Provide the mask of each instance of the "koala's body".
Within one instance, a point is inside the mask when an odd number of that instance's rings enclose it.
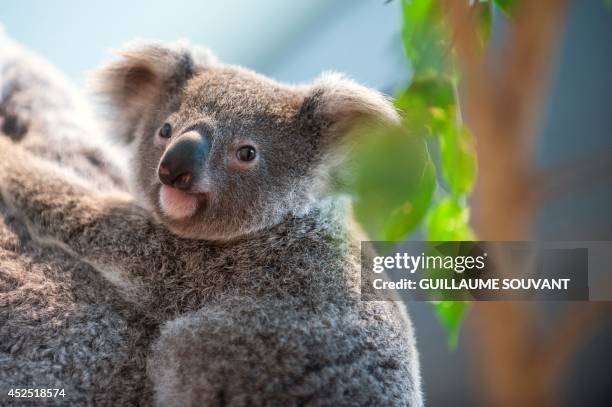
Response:
[[[97,192],[64,180],[46,164],[23,165],[25,153],[2,140],[0,163],[0,192],[37,240],[60,248],[87,262],[116,287],[134,310],[163,328],[150,351],[147,370],[157,405],[422,405],[418,361],[412,326],[400,302],[365,301],[360,297],[359,243],[351,232],[346,204],[341,200],[322,197],[326,174],[353,127],[367,119],[396,121],[396,113],[384,96],[337,75],[325,75],[312,85],[294,86],[280,84],[245,69],[218,63],[209,53],[185,47],[144,44],[127,49],[123,58],[100,71],[100,82],[116,113],[117,135],[133,147],[132,172],[136,204],[129,195]]]
[[[117,293],[115,288],[89,265],[59,248],[43,245],[31,239],[22,221],[9,211],[4,200],[0,198],[0,405],[132,405],[150,400],[150,386],[145,369],[148,350],[158,328],[140,315]],[[99,191],[126,190],[123,172],[120,167],[121,151],[112,150],[82,97],[50,64],[22,48],[0,32],[0,139],[11,140],[27,155],[21,165],[48,163],[62,172],[62,176],[87,180],[88,186]],[[10,388],[55,388],[64,390],[64,397],[20,400],[8,396]],[[11,155],[11,149],[2,145],[0,153]]]

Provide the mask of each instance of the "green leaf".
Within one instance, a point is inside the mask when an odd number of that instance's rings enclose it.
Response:
[[[431,302],[434,307],[435,312],[442,325],[446,330],[448,337],[448,348],[453,351],[457,348],[461,324],[470,306],[470,302],[460,301],[434,301],[436,302]]]
[[[456,114],[456,97],[452,78],[445,76],[426,76],[420,75],[415,77],[408,88],[398,92],[395,104],[398,108],[404,111],[407,125],[414,131],[421,134],[439,134],[442,174],[452,193],[457,195],[469,193],[474,183],[476,168],[476,162],[471,134],[465,127],[457,124]]]
[[[433,241],[462,241],[473,240],[474,236],[469,225],[469,209],[461,205],[455,197],[447,197],[436,205],[431,208],[427,216],[426,225],[426,231],[427,239]]]
[[[428,108],[433,107],[437,107],[445,109],[456,104],[452,80],[448,76],[432,75],[415,75],[412,80],[409,86],[396,93],[395,106],[407,113],[417,104],[422,104]]]
[[[346,166],[340,176],[342,184],[353,197],[354,216],[373,240],[399,240],[412,231],[424,218],[431,201],[436,184],[435,169],[430,157],[423,137],[408,133],[404,128],[379,128],[364,132],[350,153]]]
[[[384,222],[379,235],[385,240],[393,241],[400,240],[417,227],[425,215],[432,199],[435,188],[435,168],[431,160],[427,159],[423,165],[420,178],[417,181],[418,188],[412,196],[398,207],[393,210]]]
[[[442,171],[443,176],[451,191],[454,195],[468,194],[472,189],[475,180],[476,170],[476,157],[473,147],[472,135],[466,127],[456,125],[453,119],[446,119],[446,122],[442,123],[437,127],[441,129],[440,134],[440,155]]]
[[[402,0],[402,15],[403,19],[402,30],[402,35],[404,50],[413,67],[414,75],[427,75],[438,74],[452,71],[452,64],[448,62],[449,53],[446,44],[446,38],[445,27],[441,18],[439,2],[435,0]]]
[[[409,87],[397,92],[395,104],[398,109],[402,110],[408,127],[417,133],[433,135],[440,130],[435,126],[446,118],[454,117],[455,113],[455,97],[452,83],[450,78],[443,76],[426,76],[420,75],[414,77]]]
[[[413,77],[411,85],[402,89],[396,94],[396,106],[403,111],[410,130],[421,137],[437,135],[440,145],[440,163],[442,178],[451,194],[429,210],[425,221],[428,240],[473,240],[473,234],[469,226],[469,210],[463,203],[467,194],[471,191],[475,180],[476,162],[471,136],[467,129],[460,125],[457,117],[459,110],[454,83],[459,77],[453,63],[449,33],[441,14],[439,0],[402,0],[402,37],[404,50],[413,68]],[[361,198],[361,209],[356,211],[362,222],[370,222],[366,229],[381,231],[376,236],[383,238],[400,237],[413,228],[422,217],[420,208],[428,207],[436,181],[428,179],[435,171],[427,154],[427,159],[418,162],[425,181],[411,187],[408,179],[401,182],[405,187],[397,195],[367,183],[362,183],[356,190]],[[433,303],[435,312],[448,333],[449,347],[454,350],[457,345],[459,328],[470,303],[459,301],[441,301]],[[483,49],[488,45],[491,29],[491,3],[476,0],[472,5],[479,14],[477,30]],[[391,186],[397,181],[392,169],[393,152],[378,159],[388,159],[389,170],[374,169],[372,176],[386,178]],[[490,0],[506,14],[512,13],[518,0]],[[390,213],[375,219],[366,219],[368,211],[379,214]],[[397,167],[401,173],[411,170],[405,164]],[[362,194],[377,194],[378,198],[364,199]],[[366,172],[366,166],[359,171]]]

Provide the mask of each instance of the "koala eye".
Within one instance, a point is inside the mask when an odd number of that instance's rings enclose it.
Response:
[[[257,153],[256,152],[255,148],[251,146],[244,146],[240,148],[239,148],[236,153],[236,157],[241,161],[247,162],[251,161],[255,158]]]
[[[159,136],[163,138],[168,138],[170,137],[172,132],[172,128],[170,124],[168,123],[164,123],[162,127],[160,128],[159,132]]]

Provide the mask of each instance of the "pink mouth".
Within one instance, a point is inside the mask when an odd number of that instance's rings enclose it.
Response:
[[[160,192],[160,205],[163,213],[169,217],[175,219],[180,219],[187,218],[194,215],[199,207],[200,201],[197,195],[185,193],[175,188],[166,185],[162,185]]]

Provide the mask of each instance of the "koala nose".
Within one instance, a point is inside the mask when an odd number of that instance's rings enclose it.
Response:
[[[174,142],[170,146],[164,154],[159,165],[158,174],[160,180],[163,184],[171,186],[181,190],[189,190],[202,171],[203,165],[209,151],[209,143],[208,138],[195,131],[191,131],[182,135]]]

